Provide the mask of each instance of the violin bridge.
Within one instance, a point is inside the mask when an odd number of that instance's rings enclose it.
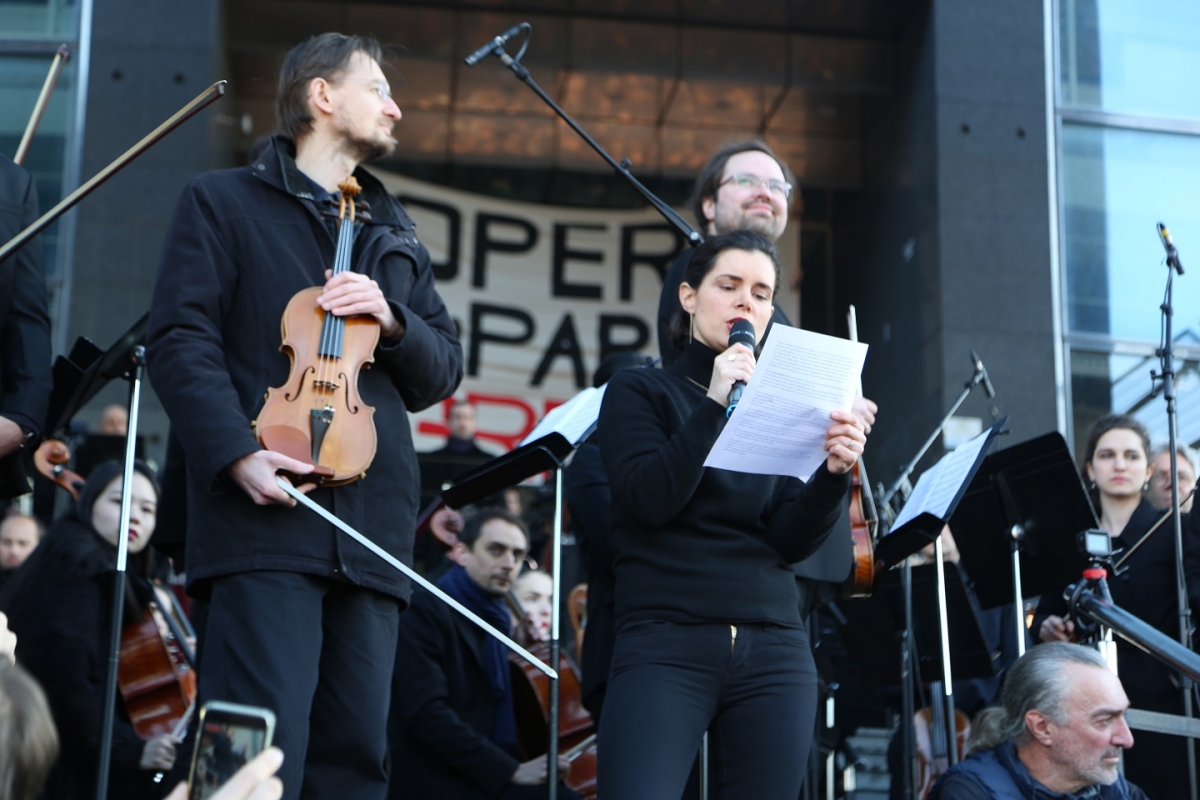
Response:
[[[334,393],[340,388],[340,384],[329,380],[314,380],[313,385],[315,391],[319,392]]]

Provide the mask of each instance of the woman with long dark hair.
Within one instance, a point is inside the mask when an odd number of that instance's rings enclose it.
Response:
[[[130,520],[126,531],[119,531],[123,478],[121,465],[111,461],[94,468],[73,508],[49,530],[43,541],[0,594],[0,609],[8,614],[11,627],[18,637],[17,660],[43,685],[61,738],[61,755],[47,780],[43,796],[57,800],[91,799],[95,793],[109,652],[117,537],[128,537],[128,586],[123,609],[122,625],[140,621],[155,592],[149,580],[155,567],[149,542],[155,530],[158,490],[151,470],[139,463],[134,471]],[[119,697],[113,732],[110,797],[132,800],[161,797],[164,787],[153,782],[154,773],[168,770],[174,762],[176,739],[165,735],[144,742],[135,732]]]
[[[746,318],[761,335],[769,321],[780,274],[773,244],[758,234],[742,231],[712,237],[696,249],[679,293],[683,312],[671,328],[687,340],[682,355],[666,370],[620,370],[608,384],[600,417],[601,453],[612,491],[611,530],[616,549],[616,638],[598,748],[600,796],[629,800],[679,798],[705,730],[710,730],[716,797],[794,800],[799,794],[814,723],[817,677],[798,607],[799,597],[791,564],[811,554],[828,536],[850,483],[848,473],[864,446],[863,422],[849,412],[834,412],[825,436],[826,460],[807,483],[791,478],[748,474],[704,467],[705,458],[724,427],[730,390],[736,381],[749,381],[755,366],[754,352],[743,344],[727,345],[732,323]]]
[[[1159,514],[1143,496],[1152,474],[1149,433],[1141,423],[1129,415],[1110,415],[1096,422],[1089,435],[1084,460],[1084,478],[1100,519],[1100,527],[1109,534],[1113,550],[1130,550],[1154,524]],[[1114,603],[1177,641],[1179,633],[1175,541],[1169,521],[1132,557],[1121,575],[1109,575],[1107,579]],[[1134,746],[1124,754],[1126,776],[1153,800],[1175,799],[1188,783],[1185,740],[1181,737],[1137,731]],[[1169,668],[1145,652],[1117,637],[1117,670],[1133,708],[1179,714],[1183,711],[1179,679]],[[1030,632],[1042,641],[1070,641],[1076,638],[1075,624],[1067,618],[1068,606],[1060,591],[1042,595]],[[1190,537],[1185,537],[1185,563],[1191,608],[1200,608],[1200,577],[1197,573],[1197,553]]]

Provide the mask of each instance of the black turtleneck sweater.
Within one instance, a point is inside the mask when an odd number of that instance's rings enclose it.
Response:
[[[807,484],[794,478],[750,474],[703,467],[703,463],[726,422],[725,408],[705,396],[717,353],[693,341],[671,367],[663,370],[622,370],[615,375],[605,393],[599,424],[601,453],[612,491],[611,531],[617,551],[615,562],[617,626],[634,620],[655,619],[686,623],[771,623],[801,628],[795,577],[790,564],[810,556],[829,535],[850,482],[849,475],[834,476],[822,465]]]

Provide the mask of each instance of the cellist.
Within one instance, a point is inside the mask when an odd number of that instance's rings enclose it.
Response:
[[[399,559],[410,562],[420,481],[407,415],[450,397],[463,375],[462,352],[449,315],[435,289],[430,259],[403,207],[360,164],[394,151],[393,130],[401,115],[381,66],[382,48],[370,38],[327,33],[293,47],[282,63],[276,100],[277,134],[250,166],[200,175],[184,189],[164,246],[146,334],[148,374],[186,456],[189,500],[186,552],[188,592],[208,601],[207,621],[200,633],[200,703],[211,698],[270,708],[277,714],[276,741],[286,756],[280,775],[288,799],[308,795],[383,798],[386,792],[386,699],[392,674],[398,616],[409,595],[409,581],[308,510],[297,508],[275,481],[278,472],[303,477],[313,465],[262,447],[252,426],[268,389],[285,384],[291,365],[280,349],[281,318],[291,298],[304,289],[323,287],[312,314],[373,319],[379,328],[372,366],[358,375],[357,390],[365,406],[373,407],[377,451],[364,476],[346,485],[313,489],[311,497]],[[336,250],[335,223],[326,213],[341,200],[339,185],[353,174],[370,214],[356,220],[350,269],[330,277]],[[331,374],[327,384],[344,392],[345,378]]]
[[[44,540],[11,580],[0,597],[0,604],[20,642],[19,662],[38,680],[47,694],[61,740],[61,755],[46,783],[44,797],[60,800],[88,799],[94,797],[103,714],[115,564],[123,481],[121,465],[109,461],[95,468],[71,510],[51,527]],[[167,733],[145,741],[135,731],[125,706],[118,698],[113,733],[113,756],[109,796],[132,800],[158,798],[163,787],[154,783],[155,772],[170,769],[175,759],[177,739]],[[139,463],[134,473],[129,526],[127,530],[129,586],[122,615],[122,624],[137,624],[155,596],[149,581],[156,569],[155,554],[148,546],[155,530],[158,490],[150,469]]]

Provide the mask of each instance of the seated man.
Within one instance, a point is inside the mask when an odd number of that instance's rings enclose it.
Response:
[[[391,800],[437,798],[444,800],[497,798],[516,800],[546,797],[547,757],[523,761],[518,749],[509,660],[507,647],[428,592],[414,591],[410,607],[401,617],[389,732],[392,763],[389,796]],[[513,586],[528,547],[527,533],[517,518],[499,509],[484,509],[466,523],[450,553],[454,564],[437,582],[438,586],[493,626],[510,632],[511,621],[504,598]],[[561,786],[557,795],[564,800],[578,800],[577,794]],[[559,757],[560,775],[565,775],[570,763]]]
[[[1001,706],[983,710],[973,726],[970,757],[950,769],[930,794],[931,800],[995,800],[1001,798],[1093,798],[1097,800],[1145,800],[1145,794],[1118,773],[1123,748],[1133,747],[1133,737],[1123,715],[1130,704],[1120,682],[1095,650],[1064,641],[1037,645],[1014,663],[1006,678]]]

